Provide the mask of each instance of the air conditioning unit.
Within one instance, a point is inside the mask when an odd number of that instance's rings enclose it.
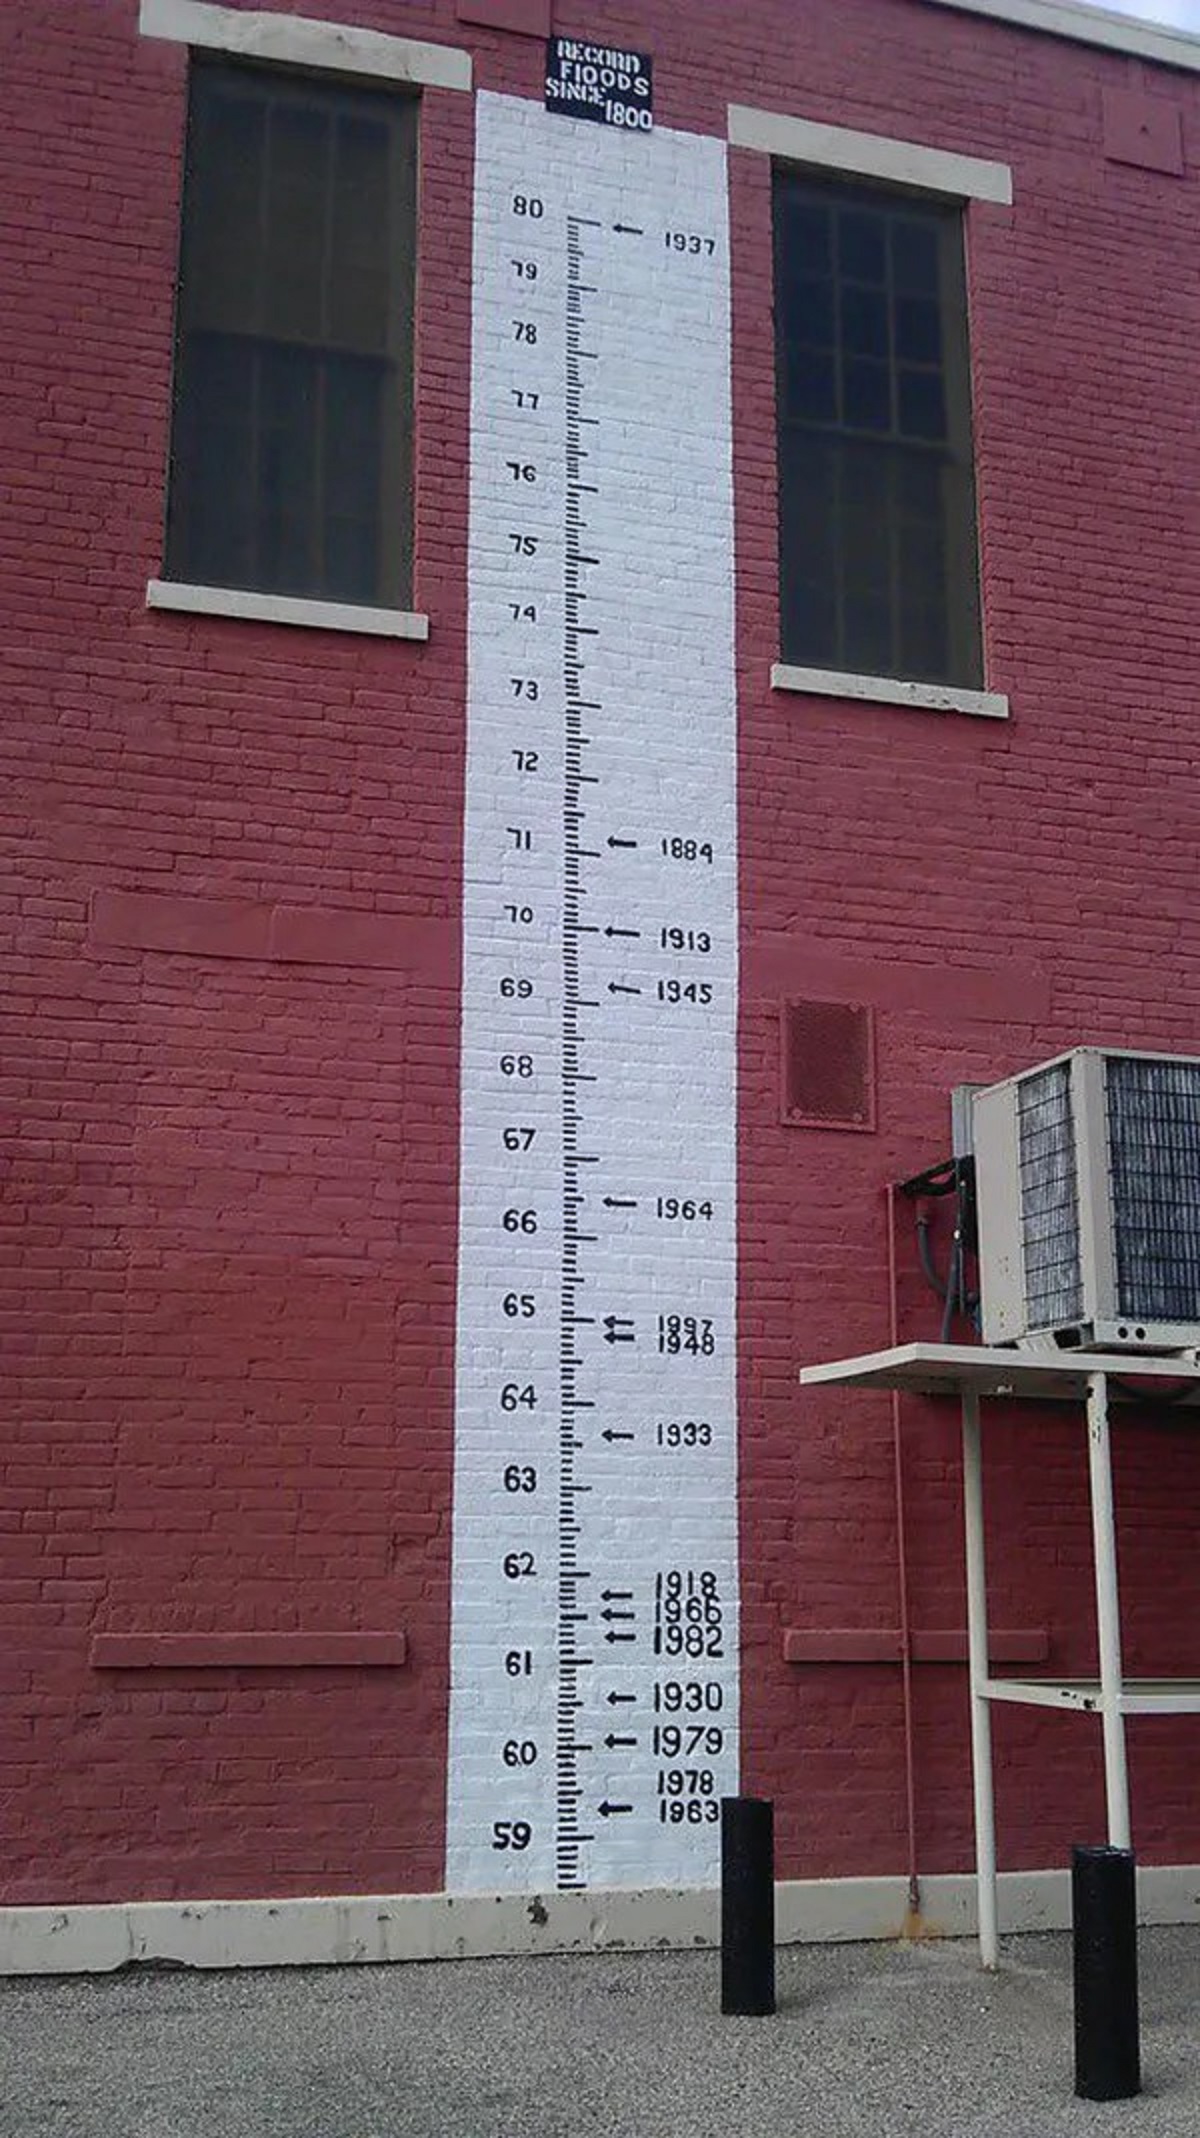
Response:
[[[1132,1351],[1182,1352],[1200,1348],[1200,1058],[1082,1048],[973,1094],[972,1131],[975,1158],[983,1341],[989,1344]]]

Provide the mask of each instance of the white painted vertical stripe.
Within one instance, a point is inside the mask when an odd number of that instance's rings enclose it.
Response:
[[[663,130],[635,135],[550,114],[519,99],[479,98],[475,211],[463,1065],[448,1881],[453,1890],[706,1884],[717,1876],[719,1796],[737,1787],[736,1207],[735,1100],[737,893],[729,282],[725,145]]]

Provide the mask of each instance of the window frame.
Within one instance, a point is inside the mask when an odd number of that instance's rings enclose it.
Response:
[[[886,666],[872,660],[870,672],[900,702],[915,702],[910,693],[938,693],[945,708],[992,712],[1003,709],[982,690],[985,667],[968,290],[964,201],[947,190],[930,191],[899,183],[873,169],[858,172],[839,163],[824,169],[773,154],[771,201],[781,660],[771,678],[778,687],[804,687],[798,679],[817,674],[860,687],[846,694],[865,695],[867,678],[847,656],[846,598],[847,552],[842,543],[834,560],[835,660],[821,659],[812,648],[787,639],[789,572],[796,568],[786,551],[786,432],[829,439],[836,468],[849,443],[877,449],[880,467],[895,469],[904,454],[914,463],[923,452],[943,467],[940,527],[945,553],[939,608],[945,632],[945,673],[919,673],[920,662],[904,662],[900,649],[905,613],[898,585],[899,555],[895,520],[889,513],[888,608],[889,655]],[[787,403],[784,272],[786,203],[790,200],[836,212],[855,207],[877,215],[884,230],[894,217],[920,221],[935,233],[941,354],[938,368],[945,396],[946,434],[943,444],[903,436],[895,422],[894,397],[900,364],[889,333],[887,373],[894,411],[887,431],[850,426],[837,411],[829,421],[789,414]],[[836,308],[844,281],[834,265],[830,280]],[[840,353],[840,331],[835,320],[834,358]]]
[[[412,82],[250,56],[216,44],[190,49],[178,222],[177,268],[173,308],[170,407],[163,506],[163,571],[147,590],[147,605],[302,624],[328,619],[330,627],[379,633],[388,629],[384,618],[408,619],[410,626],[389,634],[423,639],[429,624],[410,610],[415,539],[415,332],[420,138],[419,93]],[[335,125],[337,111],[374,111],[386,117],[390,129],[389,214],[393,219],[386,343],[382,356],[380,490],[374,537],[376,545],[375,594],[370,600],[332,589],[323,571],[323,584],[305,589],[262,584],[258,573],[197,580],[187,567],[186,530],[173,525],[180,498],[185,334],[196,329],[187,320],[189,297],[196,290],[187,268],[196,233],[189,228],[189,188],[194,182],[194,148],[204,84],[216,77],[260,82],[274,107],[321,108]],[[259,330],[243,337],[260,351],[275,346],[371,358],[331,337],[273,336]],[[309,529],[322,541],[327,514],[314,502]]]

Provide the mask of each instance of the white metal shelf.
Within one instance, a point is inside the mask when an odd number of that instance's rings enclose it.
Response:
[[[919,1343],[801,1369],[803,1385],[874,1388],[960,1398],[962,1415],[968,1640],[980,1951],[985,1967],[998,1964],[994,1778],[991,1741],[991,1706],[1000,1702],[1095,1714],[1102,1723],[1109,1842],[1125,1848],[1132,1842],[1124,1723],[1129,1716],[1200,1714],[1200,1679],[1126,1679],[1123,1674],[1109,1415],[1110,1399],[1146,1402],[1168,1394],[1174,1413],[1200,1409],[1200,1360],[1122,1354],[1017,1352],[999,1348]],[[989,1665],[981,1419],[982,1399],[1053,1400],[1085,1404],[1100,1673],[1096,1680],[992,1677]]]
[[[1005,1679],[988,1679],[983,1689],[989,1701],[1070,1709],[1087,1713],[1099,1713],[1102,1706],[1103,1693],[1100,1679],[1054,1681],[1046,1679]],[[1122,1715],[1171,1715],[1200,1713],[1200,1679],[1123,1679],[1118,1702]]]
[[[1007,1348],[915,1342],[883,1351],[800,1368],[799,1379],[804,1386],[833,1385],[891,1390],[936,1396],[962,1396],[971,1391],[979,1397],[1079,1402],[1086,1399],[1092,1379],[1099,1373],[1110,1377],[1112,1395],[1120,1401],[1153,1400],[1157,1388],[1171,1390],[1172,1409],[1200,1408],[1200,1364],[1148,1355],[1118,1355],[1065,1351],[1023,1354]],[[1195,1385],[1178,1403],[1175,1393],[1185,1382]]]

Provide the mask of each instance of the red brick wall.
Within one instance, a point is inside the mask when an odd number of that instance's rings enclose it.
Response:
[[[146,611],[160,552],[185,68],[182,48],[138,38],[134,0],[39,1],[0,24],[0,239],[11,274],[1,398],[10,507],[0,524],[3,577],[7,985],[0,1061],[6,1422],[0,1453],[0,1858],[9,1902],[436,1887],[441,1881],[456,1202],[457,906],[462,776],[471,99],[443,91],[423,99],[415,604],[433,618],[427,647]],[[900,1672],[891,1664],[784,1665],[783,1629],[898,1623],[891,1414],[884,1397],[797,1395],[798,1362],[882,1344],[889,1331],[884,1186],[946,1151],[948,1090],[1085,1039],[1199,1050],[1192,913],[1200,454],[1195,408],[1197,183],[1106,159],[1101,93],[1132,85],[1182,113],[1186,151],[1200,155],[1200,87],[1190,78],[903,0],[591,5],[588,34],[654,51],[657,121],[721,133],[727,98],[1011,162],[1016,204],[969,210],[969,262],[989,683],[1012,694],[1009,724],[772,694],[777,649],[768,164],[733,151],[744,982],[742,1082],[745,1782],[777,1796],[785,1876],[901,1869],[905,1810]],[[994,1442],[996,1620],[1048,1630],[1055,1668],[1086,1669],[1093,1654],[1081,1431],[1041,1411]],[[1200,1435],[1143,1426],[1120,1435],[1130,1666],[1195,1668]],[[1098,1734],[1089,1722],[1001,1713],[1001,1860],[1047,1864],[1102,1826]],[[780,1124],[778,1002],[792,994],[875,1004],[879,1129],[859,1136]],[[903,1411],[914,1623],[963,1623],[956,1426],[942,1409],[911,1403]],[[406,1663],[94,1669],[99,1633],[282,1633],[403,1631]],[[922,1868],[963,1867],[970,1851],[965,1672],[916,1666],[916,1787]],[[1147,1858],[1197,1854],[1193,1724],[1134,1724],[1135,1828]],[[370,27],[471,45],[479,86],[540,93],[537,41],[458,24],[453,6],[347,0],[334,12]],[[904,1327],[937,1333],[903,1254]]]
[[[1012,695],[1012,721],[1001,724],[787,697],[764,687],[776,646],[768,188],[764,159],[733,155],[742,774],[742,928],[792,936],[796,993],[876,1002],[880,1132],[873,1138],[778,1127],[775,1012],[744,988],[742,1373],[746,1533],[744,1698],[749,1783],[777,1797],[784,1862],[807,1874],[896,1869],[905,1848],[901,1673],[893,1667],[789,1668],[779,1660],[779,1625],[898,1623],[890,1415],[885,1397],[795,1394],[794,1362],[881,1346],[889,1334],[884,1188],[949,1149],[947,1091],[1085,1040],[1195,1050],[1198,1042],[1188,825],[1196,825],[1192,601],[1200,581],[1199,446],[1187,413],[1199,301],[1185,265],[1196,185],[1105,160],[1101,92],[1137,76],[1136,63],[918,7],[865,5],[829,16],[767,105],[1011,162],[1016,202],[969,209],[968,252],[988,682]],[[1052,1667],[1068,1675],[1096,1669],[1082,1427],[1077,1419],[1039,1410],[990,1443],[994,1622],[1048,1631]],[[1129,1669],[1196,1668],[1200,1588],[1185,1542],[1200,1492],[1200,1434],[1124,1427],[1118,1449]],[[996,1715],[1000,1861],[1011,1866],[1064,1862],[1072,1838],[1104,1832],[1098,1733],[1087,1721],[1001,1708]],[[902,1410],[914,1625],[963,1624],[957,1420],[910,1401]],[[927,1871],[971,1860],[964,1670],[917,1666],[914,1689],[918,1858]],[[1136,1838],[1146,1856],[1177,1862],[1195,1854],[1200,1824],[1185,1787],[1195,1725],[1160,1721],[1130,1727]],[[1200,98],[1193,80],[1161,71],[1145,90],[1183,113],[1185,140],[1200,141]],[[937,1334],[937,1306],[907,1291],[904,1334]]]

